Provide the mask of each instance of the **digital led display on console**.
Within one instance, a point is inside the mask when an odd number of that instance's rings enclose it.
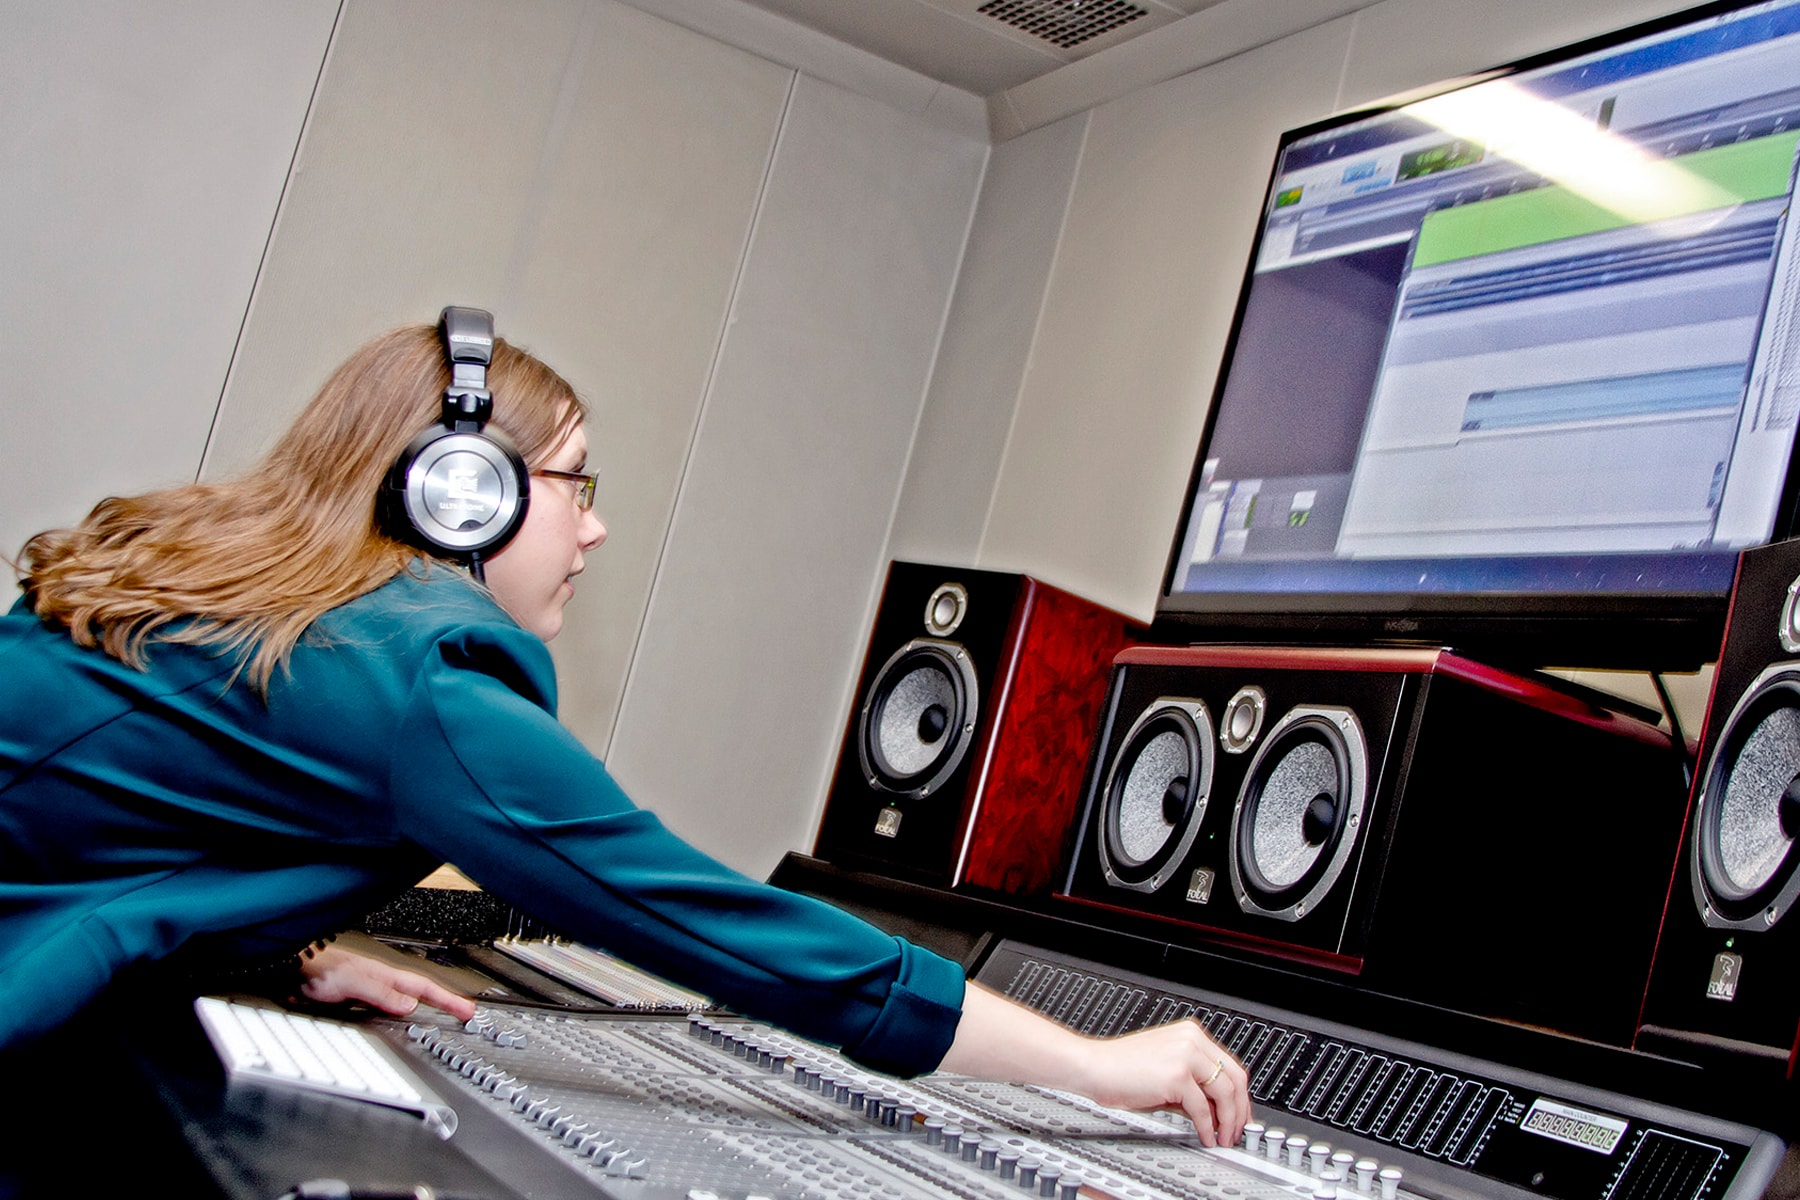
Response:
[[[1612,1154],[1628,1129],[1627,1122],[1540,1098],[1534,1102],[1520,1123],[1521,1130],[1602,1154]]]

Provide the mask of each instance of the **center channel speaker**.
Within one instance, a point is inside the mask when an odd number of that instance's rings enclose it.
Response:
[[[1593,693],[1545,676],[1501,671],[1442,650],[1136,646],[1116,657],[1100,732],[1084,783],[1083,814],[1059,894],[1111,929],[1313,967],[1365,989],[1469,1013],[1543,1026],[1621,1046],[1630,1044],[1680,832],[1685,789],[1680,762],[1665,732]]]
[[[1794,911],[1800,892],[1800,541],[1789,541],[1742,552],[1702,739],[1692,800],[1645,1003],[1639,1047],[1706,1060],[1737,1072],[1743,1081],[1794,1080],[1800,1041],[1800,917]]]
[[[1114,656],[1141,628],[1123,616],[1025,575],[896,562],[890,567],[815,848],[815,856],[834,864],[930,885],[979,889],[1011,896],[1048,895],[1079,797],[1081,779]]]

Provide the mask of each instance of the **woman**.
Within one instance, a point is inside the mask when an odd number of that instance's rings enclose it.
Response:
[[[730,1006],[839,1047],[866,1066],[903,1075],[938,1069],[1076,1090],[1111,1105],[1183,1108],[1205,1144],[1236,1141],[1250,1109],[1243,1069],[1191,1021],[1106,1041],[1080,1036],[964,979],[956,965],[820,903],[742,877],[685,845],[624,796],[602,765],[557,723],[549,639],[557,634],[576,578],[607,533],[593,509],[582,401],[547,365],[502,341],[491,341],[492,422],[481,432],[510,436],[525,469],[523,523],[466,571],[397,513],[409,440],[452,420],[448,398],[470,381],[450,368],[437,331],[420,324],[378,337],[341,366],[266,459],[239,480],[103,501],[81,526],[31,538],[20,561],[24,597],[0,622],[0,1048],[28,1042],[59,1024],[125,967],[176,952],[264,956],[348,924],[447,860],[504,900],[661,975],[700,987]],[[464,1018],[473,1005],[422,977],[332,948],[305,957],[306,993],[321,1001],[360,999],[401,1015],[422,999]]]

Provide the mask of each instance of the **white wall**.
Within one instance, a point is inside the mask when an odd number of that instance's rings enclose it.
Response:
[[[986,146],[938,132],[875,102],[803,77],[797,83],[712,383],[612,746],[611,766],[627,789],[651,802],[676,830],[754,874],[766,874],[789,849],[807,847],[866,635],[865,614],[872,587],[884,571],[882,548],[935,354],[986,153]]]
[[[0,6],[0,329],[5,331],[5,383],[0,392],[0,553],[11,558],[31,533],[78,521],[100,497],[195,479],[245,309],[331,32],[338,0],[252,5],[220,0],[149,6],[130,0],[5,1]]]

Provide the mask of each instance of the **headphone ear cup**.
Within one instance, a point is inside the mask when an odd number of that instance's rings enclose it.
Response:
[[[509,439],[497,429],[455,430],[437,425],[417,435],[390,468],[377,509],[381,523],[388,535],[433,552],[461,559],[495,554],[514,536],[527,515],[530,500],[529,471]]]

